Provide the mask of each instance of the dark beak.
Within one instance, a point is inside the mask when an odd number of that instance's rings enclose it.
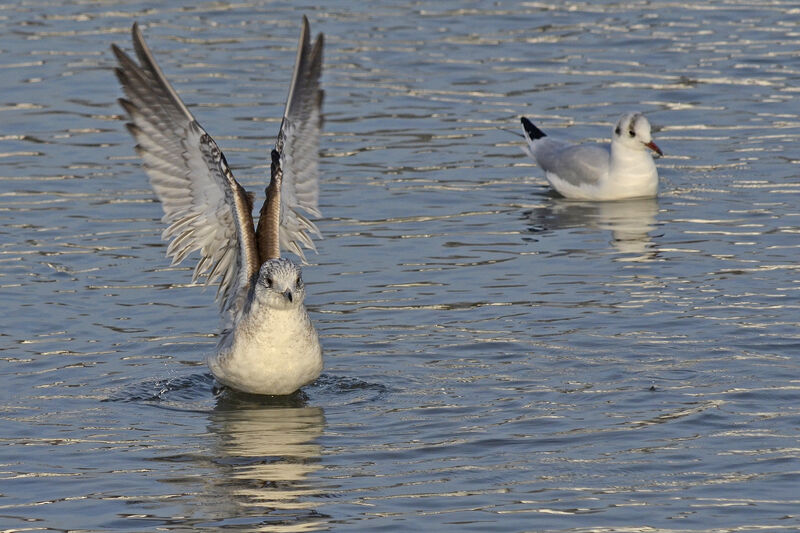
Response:
[[[282,294],[291,302],[293,302],[293,295],[291,290],[289,289],[288,289]]]
[[[651,142],[645,144],[646,147],[649,148],[659,155],[659,156],[663,156],[663,154],[661,150],[655,143],[651,141]]]

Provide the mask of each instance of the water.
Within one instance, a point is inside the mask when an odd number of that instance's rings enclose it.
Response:
[[[5,309],[0,318],[0,524],[4,531],[210,530],[691,531],[797,530],[800,526],[800,360],[800,285],[798,281],[800,93],[800,13],[792,2],[447,2],[197,3],[10,2],[0,12],[0,290]],[[137,19],[168,76],[224,150],[242,184],[260,193],[282,108],[302,13],[326,36],[326,105],[319,251],[304,270],[308,307],[325,346],[326,368],[319,381],[280,401],[228,394],[217,398],[202,358],[213,348],[218,321],[212,293],[190,285],[190,264],[170,268],[161,239],[161,216],[120,119],[110,42],[130,50],[129,27]],[[520,152],[519,115],[531,115],[544,130],[579,140],[606,140],[619,114],[644,110],[666,155],[657,162],[663,180],[657,200],[599,204],[568,202],[549,195],[541,172]]]

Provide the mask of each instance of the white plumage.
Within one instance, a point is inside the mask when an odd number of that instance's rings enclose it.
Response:
[[[231,329],[223,332],[216,352],[207,359],[208,366],[219,382],[245,392],[278,395],[290,394],[319,376],[323,365],[319,340],[303,304],[305,292],[299,267],[286,258],[268,260],[261,267],[257,282],[253,286],[245,308]]]
[[[658,187],[658,174],[652,156],[647,152],[648,148],[662,156],[661,151],[652,140],[650,124],[641,113],[627,113],[620,118],[614,129],[610,145],[575,145],[553,140],[526,118],[521,118],[527,146],[523,150],[534,159],[543,170],[548,181],[557,192],[567,198],[604,201],[656,196]]]

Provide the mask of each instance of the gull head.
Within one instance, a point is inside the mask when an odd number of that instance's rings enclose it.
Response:
[[[281,309],[288,309],[302,306],[305,295],[305,290],[300,267],[290,260],[285,258],[278,258],[265,261],[260,268],[254,289],[255,300],[272,308]]]
[[[648,148],[659,155],[663,155],[662,151],[652,140],[650,123],[645,116],[640,113],[627,113],[620,118],[614,129],[612,140],[612,144],[617,143],[630,149],[641,150]]]

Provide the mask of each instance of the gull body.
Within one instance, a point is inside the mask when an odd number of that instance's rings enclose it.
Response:
[[[555,190],[564,197],[583,200],[606,201],[657,196],[658,186],[658,173],[649,149],[662,156],[661,151],[652,139],[650,123],[641,113],[627,113],[620,118],[614,128],[610,145],[588,144],[577,145],[553,140],[526,118],[521,119],[527,146],[522,149],[534,159],[545,172],[546,179]]]
[[[141,156],[152,186],[164,208],[164,221],[169,224],[161,237],[170,242],[167,252],[175,265],[197,250],[201,254],[193,275],[193,282],[205,274],[206,285],[220,279],[217,297],[221,310],[223,327],[215,353],[206,358],[208,366],[219,383],[248,393],[274,395],[290,394],[317,378],[323,369],[322,351],[318,336],[304,306],[305,290],[299,265],[280,256],[281,249],[289,249],[305,261],[301,246],[315,249],[309,234],[320,234],[308,216],[318,216],[318,159],[322,96],[319,83],[322,67],[323,35],[310,42],[308,21],[304,16],[300,40],[284,115],[271,157],[271,174],[257,227],[252,218],[253,196],[236,181],[221,150],[186,107],[159,68],[136,23],[131,28],[137,63],[115,45],[111,45],[120,65],[115,70],[127,98],[119,101],[131,120],[127,126],[137,142],[136,151]]]
[[[321,347],[317,335],[303,304],[305,291],[298,267],[286,258],[269,260],[262,265],[258,280],[253,287],[245,308],[231,328],[223,332],[216,352],[206,360],[217,381],[246,392],[259,393],[267,390],[269,394],[280,395],[289,394],[318,377],[322,369]]]

